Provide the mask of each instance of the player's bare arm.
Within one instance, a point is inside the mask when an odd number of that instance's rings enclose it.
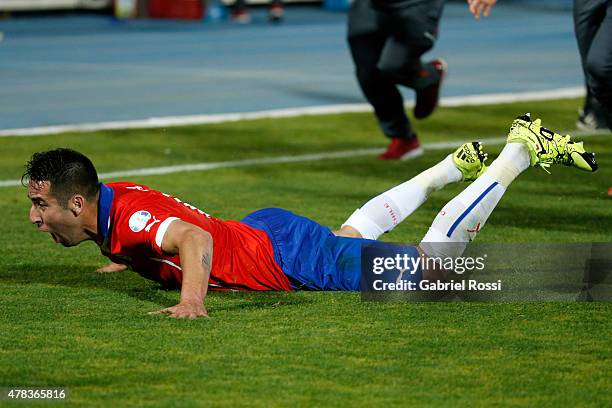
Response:
[[[474,18],[479,19],[481,15],[485,17],[488,17],[492,8],[496,4],[497,0],[467,0],[469,10],[474,16]]]
[[[154,313],[164,313],[176,318],[188,318],[207,317],[208,315],[203,303],[206,296],[212,265],[213,247],[213,240],[211,234],[197,226],[180,220],[176,220],[169,225],[162,242],[162,251],[172,254],[177,254],[181,257],[182,277],[180,300],[178,305],[161,310]]]

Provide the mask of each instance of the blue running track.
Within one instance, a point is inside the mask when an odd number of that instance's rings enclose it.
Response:
[[[354,77],[352,64],[346,42],[346,13],[329,12],[315,6],[291,6],[286,9],[287,18],[281,25],[268,24],[263,9],[255,10],[253,24],[236,25],[226,21],[210,23],[144,20],[118,22],[107,16],[91,14],[67,14],[44,16],[23,16],[0,21],[0,30],[4,37],[0,44],[0,129],[140,119],[151,117],[255,111],[270,109],[365,102]],[[449,75],[443,90],[445,96],[556,89],[581,86],[583,82],[575,43],[569,2],[534,1],[517,2],[500,1],[489,18],[477,22],[469,15],[465,2],[450,2],[445,9],[439,42],[429,56],[442,56],[449,62]],[[406,89],[405,94],[410,100],[413,94]]]

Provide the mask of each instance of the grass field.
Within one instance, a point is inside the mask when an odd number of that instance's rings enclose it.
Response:
[[[390,303],[362,302],[358,293],[211,293],[207,300],[210,319],[179,321],[146,313],[176,304],[179,292],[163,290],[132,272],[104,275],[93,272],[105,262],[91,242],[69,250],[53,244],[48,235],[37,233],[27,220],[29,204],[23,187],[2,187],[0,251],[0,387],[69,387],[71,404],[86,406],[369,406],[612,406],[612,306],[608,303]],[[217,125],[60,135],[51,137],[0,138],[0,180],[18,179],[29,156],[36,151],[62,146],[78,149],[92,158],[100,173],[146,167],[381,147],[385,144],[370,113],[251,121]],[[130,178],[181,198],[218,217],[237,220],[256,208],[282,206],[334,228],[371,196],[405,180],[444,157],[449,151],[433,150],[415,161],[386,163],[369,156],[286,164],[268,164],[208,171]],[[585,144],[597,153],[600,170],[592,175],[567,168],[552,168],[552,175],[532,168],[511,186],[478,239],[483,242],[612,242],[612,198],[605,193],[612,184],[612,140],[610,134],[588,137]],[[424,143],[504,136],[513,117],[527,111],[542,117],[552,129],[572,129],[579,100],[442,109],[419,127]],[[389,241],[419,241],[439,209],[463,187],[457,184],[438,192],[400,227],[384,238]],[[502,146],[487,147],[494,157]]]

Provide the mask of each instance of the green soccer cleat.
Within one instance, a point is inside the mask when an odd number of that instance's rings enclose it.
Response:
[[[452,159],[456,167],[462,174],[462,181],[472,181],[479,177],[486,169],[487,167],[484,163],[488,155],[482,151],[484,150],[480,142],[471,142],[469,143],[465,143],[458,148],[452,155]]]
[[[527,146],[529,153],[531,166],[540,166],[548,172],[547,168],[552,164],[562,164],[566,166],[572,166],[585,171],[593,172],[597,170],[598,166],[595,160],[594,153],[585,151],[582,142],[573,142],[569,135],[562,136],[542,126],[540,118],[532,121],[529,112],[526,115],[519,117],[513,121],[508,134],[507,143],[522,143]]]

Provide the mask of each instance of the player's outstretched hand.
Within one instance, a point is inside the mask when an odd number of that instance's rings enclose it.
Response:
[[[481,13],[484,17],[488,17],[493,6],[496,4],[497,0],[467,0],[469,8],[469,11],[473,14],[476,19],[480,19]]]
[[[109,264],[104,266],[96,270],[96,272],[103,273],[111,273],[122,272],[126,270],[127,266],[122,264],[112,263]]]
[[[185,318],[194,319],[200,317],[208,317],[208,314],[202,303],[179,303],[178,305],[157,311],[148,313],[154,315],[161,314],[166,314],[173,318]]]

